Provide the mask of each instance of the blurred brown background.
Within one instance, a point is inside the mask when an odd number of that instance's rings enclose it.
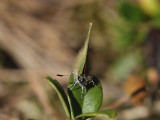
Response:
[[[71,0],[19,0],[1,0],[0,3],[0,120],[23,120],[31,118],[38,120],[62,120],[66,119],[62,106],[56,93],[50,85],[43,79],[48,75],[56,79],[66,88],[68,77],[60,78],[55,74],[71,74],[75,57],[85,40],[87,34],[89,23],[93,23],[91,34],[89,49],[89,73],[97,76],[103,84],[104,99],[102,109],[106,109],[112,108],[118,111],[118,115],[117,120],[140,120],[144,119],[151,120],[160,120],[159,82],[160,64],[160,11],[160,0],[83,0],[79,1]],[[96,120],[102,120],[107,118],[100,117]]]

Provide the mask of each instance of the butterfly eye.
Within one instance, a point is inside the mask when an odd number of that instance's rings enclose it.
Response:
[[[81,80],[79,81],[83,80],[83,76],[78,76],[78,80]]]

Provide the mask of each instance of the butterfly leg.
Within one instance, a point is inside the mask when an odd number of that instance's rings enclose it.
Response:
[[[69,86],[70,90],[71,90],[76,86],[74,85],[79,84],[79,81],[76,81],[76,82],[72,84]]]
[[[82,85],[81,86],[82,90],[81,94],[81,98],[83,98],[86,93],[86,87]]]

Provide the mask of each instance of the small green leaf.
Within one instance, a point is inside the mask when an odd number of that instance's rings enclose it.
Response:
[[[49,80],[49,82],[53,87],[56,91],[61,101],[63,106],[68,118],[70,118],[70,112],[69,103],[66,95],[64,91],[62,86],[61,86],[57,80],[54,80],[50,77],[48,76],[45,78],[48,82]]]
[[[97,112],[87,113],[81,114],[76,117],[77,118],[82,118],[80,117],[88,118],[98,116],[102,116],[111,118],[115,118],[117,116],[117,112],[111,109],[107,110],[105,110]]]
[[[97,86],[91,86],[93,87],[87,89],[87,92],[83,99],[82,109],[82,113],[85,113],[98,111],[101,106],[102,102],[103,95],[102,88],[100,81],[94,76],[93,80],[94,78],[94,82],[96,78]]]
[[[88,89],[87,93],[84,97],[82,107],[82,111],[83,115],[85,113],[97,112],[100,108],[102,104],[103,97],[103,93],[101,84],[99,80],[94,76],[93,77],[93,82],[94,80],[97,85],[98,86],[94,86]],[[90,120],[93,118],[89,119]]]

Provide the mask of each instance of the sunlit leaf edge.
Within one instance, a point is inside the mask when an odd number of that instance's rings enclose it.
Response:
[[[87,117],[88,118],[89,117],[102,116],[110,118],[115,118],[117,116],[117,112],[114,110],[110,109],[108,110],[104,110],[102,111],[89,113],[81,114],[77,116],[76,117],[76,118]]]
[[[65,111],[68,118],[70,118],[70,112],[69,103],[67,97],[67,96],[64,91],[63,88],[58,81],[51,78],[51,77],[48,76],[44,79],[47,80],[49,82],[56,91],[61,101]]]

